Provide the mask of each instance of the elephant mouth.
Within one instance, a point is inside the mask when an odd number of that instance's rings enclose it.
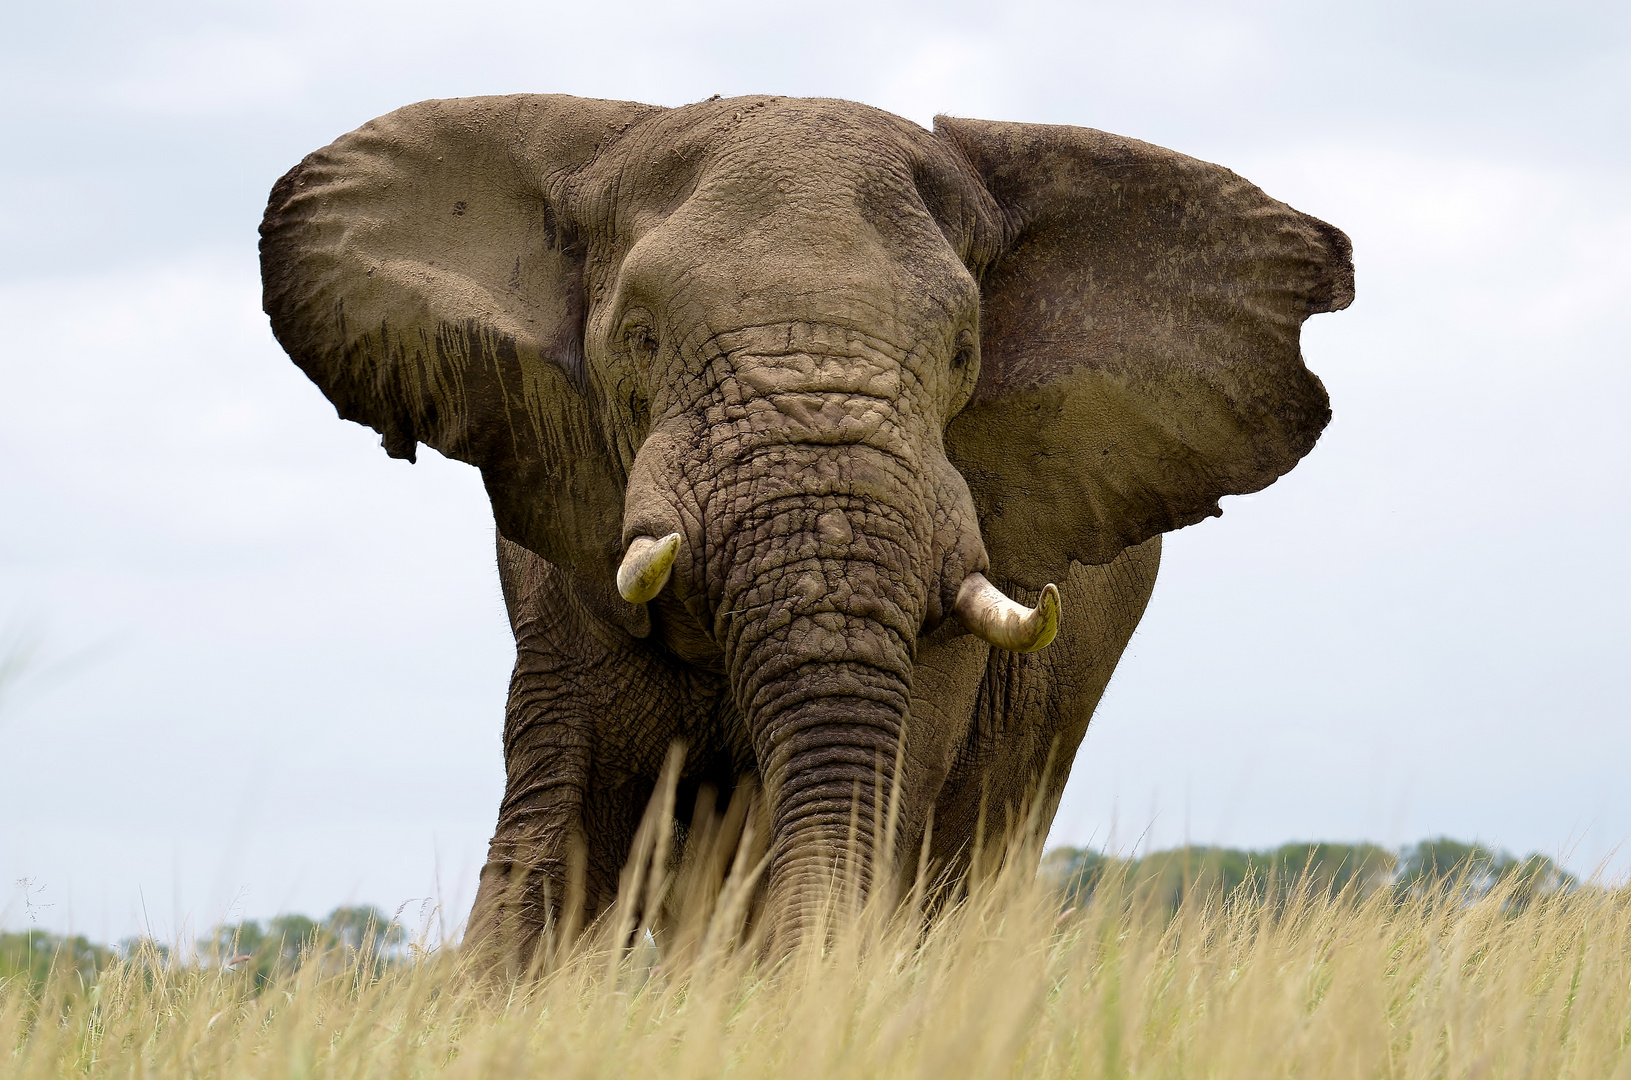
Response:
[[[890,443],[904,439],[895,421],[874,423],[863,439],[837,437],[814,444],[784,426],[754,421],[728,438],[697,447],[680,431],[653,431],[635,459],[625,499],[624,551],[615,580],[622,599],[637,605],[659,600],[679,573],[677,594],[711,640],[721,646],[731,632],[718,618],[723,614],[739,625],[776,611],[774,579],[795,572],[802,583],[793,609],[819,610],[825,602],[811,572],[841,594],[848,616],[872,619],[907,642],[951,615],[969,632],[999,649],[1024,653],[1045,648],[1057,634],[1061,618],[1060,591],[1049,583],[1034,606],[1016,603],[988,580],[978,521],[964,480],[933,446],[906,453]],[[747,477],[727,490],[714,486],[717,477],[735,472]],[[831,577],[859,573],[868,584]],[[922,574],[919,584],[908,587],[905,580]],[[729,520],[702,525],[719,514]]]
[[[1043,649],[1055,639],[1060,625],[1061,607],[1057,586],[1048,583],[1034,608],[1025,606],[1006,596],[978,571],[967,574],[958,589],[954,613],[965,628],[996,648],[1023,653]],[[626,601],[639,605],[655,599],[669,582],[682,539],[677,531],[661,537],[638,535],[628,546],[617,573],[618,590]]]

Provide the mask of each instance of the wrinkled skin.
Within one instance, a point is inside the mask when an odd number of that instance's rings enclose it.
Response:
[[[1301,364],[1296,331],[1310,313],[1346,306],[1353,288],[1347,238],[1216,167],[1099,131],[941,119],[935,131],[847,102],[751,97],[674,109],[526,95],[419,104],[382,118],[309,157],[275,188],[261,232],[267,308],[280,341],[346,417],[374,426],[391,455],[411,459],[420,441],[481,468],[499,524],[499,566],[518,651],[504,733],[508,784],[468,933],[520,927],[522,947],[549,918],[595,916],[608,905],[671,743],[684,743],[680,808],[700,785],[762,789],[769,919],[795,931],[836,871],[863,891],[886,886],[880,867],[914,868],[927,830],[936,866],[966,860],[982,811],[997,830],[1033,796],[1050,821],[1076,747],[1154,586],[1161,533],[1216,513],[1220,496],[1264,488],[1308,451],[1330,415],[1322,386]],[[1065,616],[1057,640],[1039,652],[1005,651],[957,599],[976,572],[1026,606],[1056,582]],[[614,575],[633,542],[679,534],[670,580],[647,604],[624,601]],[[888,838],[877,834],[879,792],[898,791],[898,821]]]

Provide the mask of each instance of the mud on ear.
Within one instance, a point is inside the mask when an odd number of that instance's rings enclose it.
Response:
[[[278,341],[344,417],[376,429],[389,455],[413,460],[419,442],[481,469],[501,534],[568,570],[617,615],[610,583],[620,554],[621,494],[582,383],[583,255],[572,242],[561,196],[574,173],[632,123],[660,108],[539,94],[422,102],[381,117],[307,157],[275,185],[260,231],[264,303]]]
[[[1221,496],[1258,491],[1291,469],[1312,446],[1331,416],[1325,389],[1301,361],[1299,327],[1310,314],[1347,307],[1354,295],[1350,243],[1342,232],[1270,198],[1226,169],[1140,142],[1084,128],[937,118],[934,132],[965,159],[1005,215],[1005,243],[982,277],[981,373],[973,399],[947,430],[947,452],[972,489],[994,570],[1031,589],[1058,578],[1071,560],[1100,565],[1153,536],[1218,514]]]

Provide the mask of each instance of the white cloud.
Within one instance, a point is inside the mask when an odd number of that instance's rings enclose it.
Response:
[[[927,128],[932,128],[933,117],[939,113],[969,116],[992,116],[1000,113],[1004,103],[990,87],[990,80],[981,76],[996,62],[996,58],[968,41],[956,39],[935,39],[918,46],[895,74],[882,83],[872,104],[912,120]]]
[[[229,31],[212,31],[173,37],[152,37],[141,41],[122,69],[101,85],[98,96],[109,104],[134,111],[185,116],[222,115],[284,102],[301,95],[309,75],[300,52],[274,37]]]
[[[289,907],[320,912],[347,898],[388,903],[431,893],[438,849],[454,875],[444,886],[467,897],[503,780],[498,735],[511,646],[493,567],[491,518],[476,470],[424,452],[417,467],[387,460],[371,432],[343,422],[275,345],[265,324],[253,258],[198,258],[108,273],[0,286],[0,321],[11,327],[0,364],[0,632],[14,625],[38,630],[42,675],[0,713],[9,759],[43,764],[0,785],[0,881],[28,876],[52,889],[49,926],[83,928],[100,906],[114,921],[91,932],[117,938],[141,925],[135,900],[145,893],[164,932],[211,921],[247,886],[251,916]],[[357,785],[357,764],[405,789],[442,792],[441,800],[375,799],[375,785]],[[367,852],[333,839],[337,821],[377,839]],[[43,670],[89,652],[69,677],[44,679]],[[91,785],[62,783],[66,773],[96,775]],[[0,894],[0,925],[19,916]]]
[[[1232,164],[1272,194],[1344,228],[1354,240],[1363,303],[1386,291],[1407,296],[1414,303],[1436,307],[1441,324],[1475,340],[1489,335],[1508,346],[1514,332],[1536,335],[1574,334],[1606,317],[1605,306],[1631,292],[1631,260],[1625,240],[1631,229],[1631,203],[1604,194],[1631,188],[1631,176],[1612,166],[1566,166],[1516,156],[1506,159],[1396,145],[1354,143],[1308,147],[1298,152],[1263,154]]]

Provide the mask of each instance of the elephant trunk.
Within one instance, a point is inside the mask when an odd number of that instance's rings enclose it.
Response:
[[[773,845],[769,879],[771,909],[795,924],[807,923],[830,897],[835,883],[861,900],[873,889],[876,863],[891,863],[894,852],[881,849],[888,842],[878,820],[894,783],[909,691],[905,678],[860,663],[821,661],[818,671],[794,672],[760,686],[760,702],[749,720],[765,769],[771,804]],[[821,685],[817,696],[811,697],[811,682]]]
[[[858,613],[869,604],[894,608],[892,601],[863,593],[849,609],[812,600],[817,591],[872,572],[869,563],[790,567],[765,605],[734,617],[727,651],[740,704],[752,737],[770,800],[773,844],[769,880],[772,909],[805,923],[836,880],[863,898],[872,887],[876,860],[892,858],[878,827],[888,794],[893,790],[910,701],[910,645],[888,617]]]
[[[893,858],[881,826],[896,772],[910,706],[913,653],[929,590],[925,564],[930,547],[920,493],[904,463],[863,447],[781,448],[777,456],[803,459],[803,466],[774,483],[748,480],[724,504],[742,508],[713,561],[721,586],[713,627],[765,781],[772,821],[769,901],[780,925],[807,926],[836,879],[858,899],[872,889],[878,860]],[[874,478],[898,480],[886,498],[859,494],[848,480],[858,469]]]
[[[649,432],[630,469],[618,590],[631,603],[649,602],[675,581],[668,612],[683,609],[721,657],[756,756],[772,819],[768,885],[773,924],[803,932],[836,879],[856,898],[865,898],[894,863],[893,836],[914,836],[928,804],[903,796],[897,828],[889,829],[891,793],[912,791],[909,777],[899,776],[911,705],[913,664],[919,632],[954,615],[980,637],[1006,648],[1042,648],[1059,625],[1056,591],[1034,611],[1015,605],[984,581],[986,558],[971,497],[934,437],[915,428],[911,412],[864,392],[877,382],[845,387],[862,373],[894,370],[884,358],[862,360],[741,356],[706,427],[678,412]]]

